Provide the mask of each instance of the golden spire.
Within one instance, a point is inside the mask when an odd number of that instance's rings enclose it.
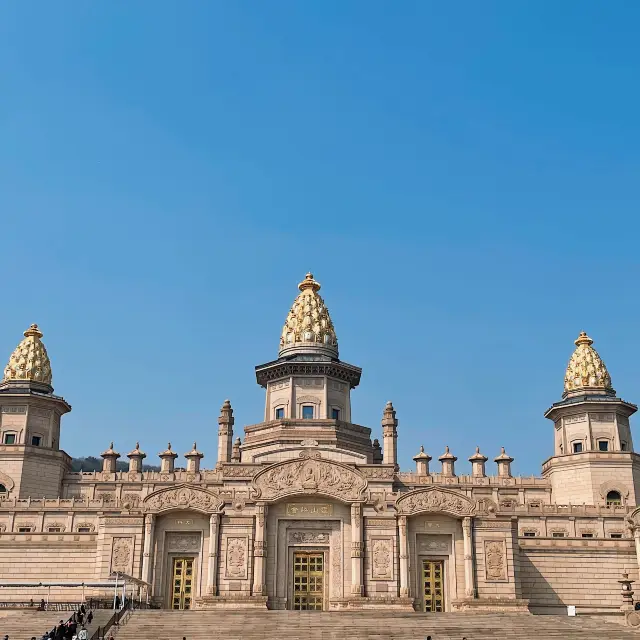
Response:
[[[39,382],[51,386],[52,381],[51,364],[45,347],[41,340],[43,335],[37,324],[32,324],[24,333],[24,338],[19,344],[11,355],[8,363],[4,370],[3,382],[20,381],[30,381]]]
[[[576,348],[568,364],[565,376],[564,387],[565,395],[572,392],[598,389],[613,392],[610,374],[596,350],[592,347],[593,341],[583,330],[575,341]]]
[[[304,281],[298,285],[300,292],[293,304],[287,316],[282,332],[280,342],[280,355],[295,351],[310,352],[325,352],[329,355],[337,357],[338,353],[337,337],[328,311],[322,298],[318,292],[322,286],[315,280],[312,273],[307,273]]]

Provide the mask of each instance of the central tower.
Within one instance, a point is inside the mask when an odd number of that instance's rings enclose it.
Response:
[[[246,437],[242,449],[242,462],[273,462],[297,456],[301,450],[311,447],[322,452],[324,457],[344,462],[370,463],[374,460],[370,429],[352,423],[350,393],[360,382],[361,369],[341,361],[338,356],[338,343],[333,323],[323,299],[319,294],[320,285],[309,272],[298,286],[300,291],[287,316],[281,335],[278,359],[256,367],[256,380],[266,391],[264,422],[244,428]]]

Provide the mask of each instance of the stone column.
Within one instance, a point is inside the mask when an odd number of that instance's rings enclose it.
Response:
[[[208,575],[207,594],[215,596],[217,593],[217,559],[219,543],[219,521],[220,515],[217,513],[212,513],[210,517],[209,548],[208,563]]]
[[[144,523],[145,531],[143,552],[142,573],[142,580],[148,583],[148,592],[151,593],[152,570],[153,564],[151,557],[154,539],[155,519],[155,514],[146,514],[144,518]]]
[[[351,553],[351,562],[352,582],[351,591],[352,595],[363,596],[362,571],[362,505],[354,502],[351,506],[351,532],[352,536]]]
[[[226,399],[221,408],[221,413],[218,419],[219,428],[218,453],[217,464],[231,462],[232,443],[233,437],[233,427],[234,423],[233,412],[230,401]]]
[[[399,516],[399,542],[400,564],[400,597],[409,597],[409,569],[408,562],[409,556],[408,549],[407,526],[407,516]]]
[[[383,464],[393,464],[398,471],[399,469],[397,458],[397,430],[398,422],[396,418],[396,412],[390,400],[386,405],[383,414],[382,422],[383,440]]]
[[[464,563],[465,585],[465,594],[467,597],[474,598],[476,597],[476,591],[474,586],[473,559],[472,525],[472,517],[465,517],[462,522],[464,549]]]
[[[266,571],[266,519],[268,506],[258,503],[257,508],[256,531],[254,543],[254,570],[253,595],[266,595],[266,581],[265,577]]]
[[[640,572],[640,527],[634,525],[633,532],[635,544],[635,549],[638,568]],[[639,576],[640,578],[640,573]]]

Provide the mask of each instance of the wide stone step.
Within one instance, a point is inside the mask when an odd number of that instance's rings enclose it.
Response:
[[[214,638],[229,640],[264,640],[268,639],[289,640],[418,640],[431,635],[433,640],[487,640],[523,640],[538,638],[545,640],[611,640],[640,639],[640,634],[620,625],[608,622],[601,618],[502,614],[473,614],[465,613],[439,614],[360,612],[334,612],[310,613],[306,612],[256,611],[140,611],[134,613],[116,635],[117,640],[179,640],[185,636],[188,640],[210,640]]]

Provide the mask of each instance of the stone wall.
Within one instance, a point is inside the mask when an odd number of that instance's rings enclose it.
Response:
[[[567,547],[557,548],[539,546],[523,549],[520,558],[520,572],[523,597],[530,600],[530,608],[533,613],[565,613],[567,605],[577,605],[578,613],[616,611],[621,606],[620,585],[617,581],[624,571],[629,571],[632,578],[637,578],[635,551],[630,546],[624,549],[589,547],[571,550]]]
[[[14,540],[5,535],[0,543],[0,582],[32,581],[55,582],[96,581],[95,561],[97,546],[96,536],[85,536],[86,540],[79,542],[70,541],[73,536],[59,536],[49,535],[47,540],[28,540],[29,536],[23,535]],[[25,601],[32,598],[36,601],[48,597],[48,589],[3,588],[0,593],[2,601]],[[56,588],[52,587],[50,592],[52,600],[60,600],[67,601],[77,599],[81,596],[81,589]],[[101,590],[86,590],[86,594],[97,595]]]

